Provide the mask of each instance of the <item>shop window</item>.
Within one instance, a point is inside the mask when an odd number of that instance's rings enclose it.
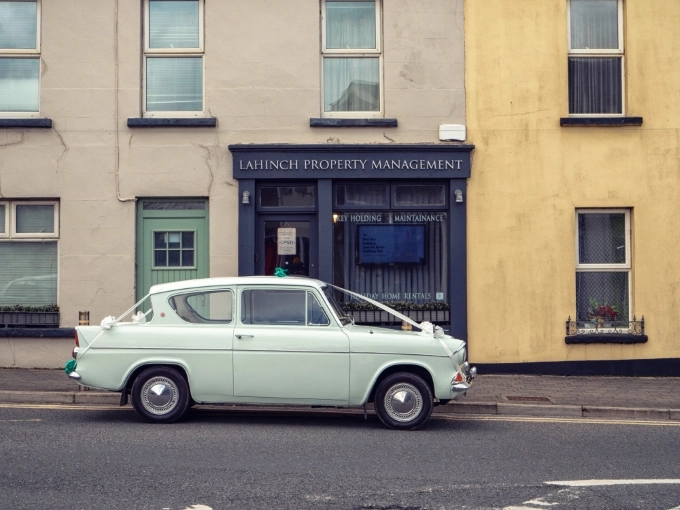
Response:
[[[630,250],[630,210],[579,210],[577,214],[577,251],[576,284],[577,321],[596,328],[616,327],[618,322],[627,324],[631,315],[630,305],[631,273]]]
[[[259,208],[291,208],[295,209],[304,208],[308,209],[315,207],[315,187],[312,185],[286,186],[264,185],[258,188],[259,194]]]
[[[380,35],[381,19],[380,0],[322,0],[322,58],[323,106],[322,117],[379,117],[382,112],[382,87],[381,83],[382,67],[381,34]]]
[[[145,0],[145,27],[144,76],[145,80],[144,101],[145,116],[182,116],[203,114],[204,70],[203,17],[204,0]]]
[[[448,310],[447,298],[448,258],[448,219],[445,184],[415,185],[396,181],[395,183],[360,184],[354,189],[352,182],[335,185],[336,200],[333,217],[334,225],[334,284],[404,310]],[[338,199],[346,189],[352,189],[355,194],[351,204],[368,204],[361,210],[345,205]],[[387,197],[387,207],[379,208],[370,206],[376,196]],[[345,307],[351,306],[350,298],[345,295],[337,295]],[[375,193],[380,185],[388,189],[385,194]]]
[[[40,0],[35,1],[0,1],[0,111],[3,116],[32,115],[39,113],[40,82],[40,55],[39,24]]]
[[[393,204],[397,207],[412,207],[435,206],[444,206],[446,203],[446,189],[444,185],[415,185],[411,184],[405,185],[398,184],[393,186],[394,192]]]
[[[573,115],[623,115],[624,111],[623,99],[624,77],[623,9],[622,0],[569,0],[569,54],[568,58],[569,92],[569,113]]]
[[[389,184],[383,183],[342,183],[335,186],[335,205],[338,207],[352,208],[357,207],[362,208],[366,207],[377,208],[385,208],[389,207]]]
[[[50,202],[0,201],[0,269],[0,306],[22,306],[37,307],[57,305],[57,247],[59,235],[58,203]]]

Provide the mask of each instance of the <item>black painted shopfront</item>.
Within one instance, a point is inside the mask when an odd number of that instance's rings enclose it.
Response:
[[[231,145],[234,176],[239,182],[239,275],[273,274],[278,267],[289,273],[318,278],[404,310],[417,321],[428,320],[440,324],[458,338],[467,338],[466,265],[466,184],[471,172],[472,145]],[[359,322],[376,323],[385,319],[377,312],[358,310],[362,306],[343,294],[344,303]]]

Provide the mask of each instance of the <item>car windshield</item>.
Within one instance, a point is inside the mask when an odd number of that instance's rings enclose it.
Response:
[[[330,288],[326,285],[322,286],[322,290],[326,297],[328,302],[331,306],[343,325],[350,324],[353,322],[352,318],[346,315],[345,313],[339,305],[332,292]]]

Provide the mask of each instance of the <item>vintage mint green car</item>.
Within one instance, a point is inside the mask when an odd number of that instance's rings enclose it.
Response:
[[[358,326],[342,311],[333,294],[334,290],[349,292],[317,280],[297,277],[234,277],[183,281],[152,286],[148,296],[151,307],[147,314],[138,311],[129,322],[120,322],[134,307],[119,318],[107,317],[100,326],[80,326],[76,328],[76,346],[66,370],[70,378],[85,386],[121,392],[121,405],[127,404],[128,394],[137,413],[148,421],[169,423],[178,420],[193,403],[287,404],[342,407],[361,406],[373,402],[377,416],[386,426],[397,429],[416,429],[429,419],[433,407],[461,397],[469,388],[476,372],[466,361],[465,342],[445,335],[441,329],[428,323],[416,325],[421,331],[402,331],[370,326]],[[399,313],[380,305],[405,320]]]

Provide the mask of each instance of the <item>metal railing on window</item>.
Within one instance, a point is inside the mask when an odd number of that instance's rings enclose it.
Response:
[[[590,334],[623,334],[641,336],[645,334],[645,323],[644,316],[638,321],[635,316],[629,321],[624,321],[606,320],[606,318],[595,318],[583,321],[572,321],[570,315],[566,323],[566,332],[567,336]]]

